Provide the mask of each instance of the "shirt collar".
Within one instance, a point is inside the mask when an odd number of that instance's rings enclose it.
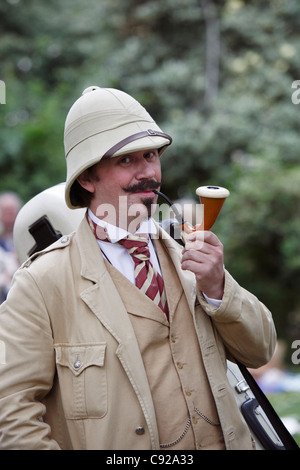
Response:
[[[102,227],[103,227],[109,238],[111,243],[115,243],[131,234],[126,230],[121,228],[113,225],[107,222],[96,217],[92,211],[88,208],[88,214],[94,223]],[[140,226],[136,233],[157,234],[157,229],[155,225],[153,220],[150,218],[143,221]]]

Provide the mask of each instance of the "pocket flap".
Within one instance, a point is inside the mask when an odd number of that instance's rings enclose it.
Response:
[[[106,343],[89,343],[85,344],[55,344],[56,360],[57,364],[67,367],[77,376],[84,370],[88,367],[93,366],[97,366],[102,367],[104,364],[105,355]]]

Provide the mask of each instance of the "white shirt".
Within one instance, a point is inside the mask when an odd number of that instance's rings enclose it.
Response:
[[[125,247],[119,244],[117,242],[130,234],[130,233],[123,229],[110,224],[96,217],[89,208],[88,210],[88,214],[94,223],[104,228],[105,228],[111,242],[107,242],[97,239],[100,248],[105,258],[116,268],[134,284],[135,283],[134,268],[134,263],[131,256]],[[136,233],[144,233],[156,235],[157,233],[157,229],[152,219],[148,219],[143,222]],[[160,275],[161,273],[160,266],[151,237],[149,241],[150,260],[153,266]]]
[[[131,234],[125,230],[115,226],[107,222],[96,217],[90,209],[88,209],[88,214],[94,223],[104,228],[105,228],[111,242],[107,242],[97,239],[100,248],[105,258],[129,280],[135,285],[134,267],[134,263],[131,256],[125,247],[119,244],[118,241]],[[157,229],[152,219],[148,219],[143,221],[136,233],[147,233],[150,235],[157,235]],[[150,236],[149,241],[150,260],[154,268],[161,274],[161,270],[154,246]],[[210,304],[218,308],[221,304],[221,300],[212,299],[207,297],[204,293],[202,293],[206,301]]]

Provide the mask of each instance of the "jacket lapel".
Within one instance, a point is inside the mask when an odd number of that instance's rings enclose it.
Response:
[[[157,226],[159,237],[161,241],[169,255],[173,263],[176,270],[182,286],[186,295],[189,307],[193,314],[195,308],[196,292],[196,284],[195,277],[193,273],[189,271],[183,271],[181,267],[181,252],[180,245],[174,240],[157,224]]]
[[[127,312],[134,315],[143,317],[147,318],[151,318],[155,321],[168,325],[168,322],[165,315],[159,307],[154,304],[152,300],[143,293],[114,267],[105,262],[110,275],[114,281],[118,286],[118,291]]]
[[[81,261],[81,276],[89,281],[86,288],[80,294],[82,299],[110,333],[115,337],[119,344],[124,344],[128,343],[128,346],[138,344],[134,341],[134,333],[129,319],[127,313],[117,289],[107,269],[99,247],[94,236],[85,219],[78,230],[77,234],[79,241],[78,246],[79,246]]]

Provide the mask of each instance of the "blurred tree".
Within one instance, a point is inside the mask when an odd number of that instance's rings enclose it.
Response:
[[[287,170],[278,158],[273,155],[255,156],[247,156],[240,154],[232,165],[232,178],[234,182],[234,189],[225,204],[220,217],[215,227],[226,247],[225,264],[230,271],[237,278],[242,285],[248,288],[267,304],[275,317],[279,336],[284,337],[291,337],[290,324],[299,310],[299,298],[298,289],[300,278],[300,247],[299,243],[300,221],[298,215],[300,211],[300,168],[291,167]],[[295,340],[299,329],[299,327],[293,334]]]
[[[25,200],[44,189],[65,179],[63,128],[67,110],[84,88],[92,84],[123,89],[141,101],[165,131],[173,136],[173,143],[162,159],[164,179],[163,190],[172,198],[194,195],[195,187],[205,184],[219,184],[230,188],[231,194],[216,225],[216,231],[226,246],[226,266],[243,285],[259,295],[271,307],[280,328],[279,335],[284,334],[286,319],[300,310],[297,288],[299,282],[298,211],[299,203],[299,106],[292,103],[292,83],[300,77],[298,54],[299,48],[300,6],[298,0],[256,0],[249,2],[238,0],[93,0],[86,2],[75,0],[38,2],[34,0],[3,0],[1,4],[0,79],[5,81],[7,93],[6,105],[0,105],[0,189],[16,189]]]
[[[1,78],[6,84],[6,105],[2,107],[0,115],[0,168],[1,174],[0,189],[15,189],[25,201],[44,189],[65,179],[65,167],[63,141],[63,131],[66,114],[75,97],[80,96],[83,77],[82,72],[86,67],[86,61],[90,61],[94,51],[99,19],[103,16],[101,3],[94,1],[92,10],[86,7],[78,0],[67,0],[63,3],[53,0],[46,2],[37,2],[33,0],[7,0],[0,4],[1,23],[0,27],[1,41],[0,46]],[[66,20],[72,12],[72,21]],[[104,47],[103,53],[107,52]]]

